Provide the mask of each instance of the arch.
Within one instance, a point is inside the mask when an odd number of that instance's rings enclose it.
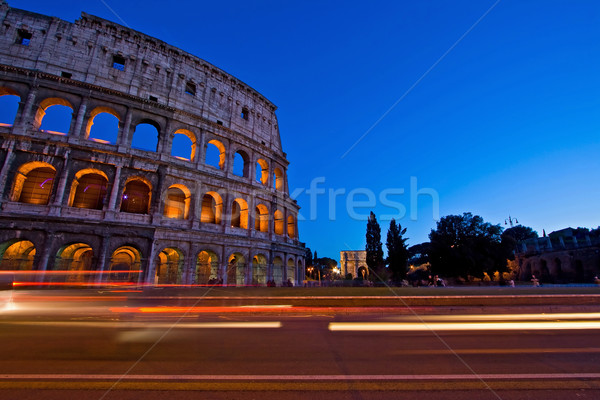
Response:
[[[0,126],[12,126],[14,123],[18,112],[19,106],[21,99],[18,93],[11,89],[4,87],[0,87]]]
[[[179,219],[188,219],[190,205],[191,193],[187,187],[181,184],[174,184],[169,187],[166,194],[163,215],[168,218]]]
[[[277,256],[273,258],[273,280],[277,286],[282,286],[283,282],[284,273],[283,268],[283,261],[281,257]]]
[[[547,261],[545,259],[541,259],[540,262],[540,280],[543,282],[549,282],[551,279]]]
[[[220,282],[220,278],[218,268],[218,256],[213,251],[209,250],[204,250],[199,253],[197,257],[196,268],[196,277],[195,282],[200,285],[211,284],[216,284]]]
[[[34,161],[21,165],[18,170],[16,175],[11,197],[11,201],[16,201],[30,204],[47,205],[49,201],[53,186],[56,173],[56,169],[51,165],[47,163],[38,161]]]
[[[275,167],[273,173],[275,178],[273,184],[275,189],[279,191],[283,191],[284,187],[283,178],[283,174],[282,170],[278,167]]]
[[[86,243],[79,242],[66,245],[60,248],[56,255],[54,266],[53,270],[62,271],[72,271],[75,273],[59,277],[60,281],[73,282],[82,282],[86,280],[85,271],[89,271],[92,269],[93,251],[92,247]]]
[[[225,165],[226,153],[225,147],[219,140],[213,139],[208,142],[206,146],[205,155],[205,163],[216,168],[223,170]]]
[[[160,285],[163,284],[181,284],[182,282],[184,259],[182,252],[176,248],[165,248],[159,253],[156,265],[155,274],[155,283]]]
[[[174,132],[171,151],[171,155],[179,159],[190,161],[194,161],[196,152],[197,142],[196,136],[190,131],[186,129],[179,129]]]
[[[108,177],[104,172],[99,170],[90,168],[81,170],[77,172],[71,186],[71,188],[68,205],[72,207],[102,210],[106,198],[108,185]]]
[[[234,175],[247,178],[249,175],[249,158],[246,152],[242,150],[238,150],[234,155],[233,167],[232,171]]]
[[[297,237],[296,236],[296,225],[294,216],[290,215],[289,214],[287,221],[287,233],[288,237],[293,238]]]
[[[148,214],[150,205],[151,195],[151,184],[143,178],[139,177],[132,177],[127,180],[123,192],[120,210],[122,212],[142,214]]]
[[[109,268],[110,274],[108,279],[112,282],[126,282],[133,283],[138,281],[141,268],[141,254],[139,250],[132,246],[125,245],[118,248],[112,253]]]
[[[293,286],[296,280],[296,276],[295,272],[296,270],[296,266],[295,262],[293,258],[288,258],[287,264],[286,267],[286,275],[287,279],[286,282],[289,286],[290,282]]]
[[[236,198],[233,202],[232,206],[231,219],[231,226],[244,229],[248,229],[248,207],[247,203],[244,199],[240,198]]]
[[[257,182],[264,184],[262,185],[267,185],[268,183],[269,171],[269,167],[267,161],[263,159],[258,159],[256,163],[256,174],[255,178]]]
[[[113,109],[109,107],[101,106],[93,109],[87,123],[84,134],[85,138],[99,143],[112,144],[116,144],[119,132],[119,124],[121,121],[120,115]]]
[[[66,135],[69,131],[73,115],[73,111],[74,109],[70,102],[65,99],[53,97],[45,99],[41,102],[35,115],[33,125],[35,129],[46,132],[56,134]]]
[[[282,212],[283,211],[277,210],[274,213],[274,233],[277,235],[284,235],[284,216]]]
[[[206,193],[203,197],[202,201],[201,216],[201,223],[221,224],[222,208],[223,208],[221,196],[217,193],[213,191]]]
[[[267,267],[267,261],[266,257],[262,254],[258,254],[253,257],[252,266],[252,285],[266,285]]]
[[[34,269],[34,260],[36,253],[35,245],[31,241],[25,240],[10,240],[0,245],[0,270],[9,271],[29,271]]]
[[[227,277],[227,281],[228,285],[232,285],[243,286],[245,283],[245,258],[240,252],[236,252],[231,254],[228,258]]]
[[[135,128],[131,144],[131,147],[137,149],[146,151],[155,152],[158,150],[158,146],[160,127],[157,123],[151,120],[142,120]]]
[[[268,232],[269,215],[267,207],[263,204],[258,204],[255,208],[255,230],[262,232]]]
[[[369,273],[368,268],[364,266],[360,266],[357,270],[357,277],[359,277],[363,279],[365,279],[368,277]]]

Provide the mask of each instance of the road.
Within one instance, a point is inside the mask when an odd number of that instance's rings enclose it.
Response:
[[[600,399],[600,314],[594,310],[553,313],[517,312],[513,309],[482,313],[464,307],[453,310],[430,307],[426,309],[398,307],[293,307],[283,304],[200,307],[174,299],[131,302],[127,297],[100,298],[39,296],[17,296],[5,301],[0,316],[0,342],[3,348],[0,363],[0,398],[5,399],[264,399],[465,399]]]

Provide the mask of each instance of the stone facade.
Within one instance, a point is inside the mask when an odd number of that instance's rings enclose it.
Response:
[[[368,276],[368,267],[366,261],[366,251],[362,250],[363,251],[340,251],[340,268],[342,276],[346,276],[347,274],[351,274],[354,278],[358,277],[362,277],[364,278]]]
[[[207,62],[159,40],[100,18],[83,13],[74,23],[9,7],[4,1],[0,5],[0,97],[11,96],[17,100],[13,121],[0,124],[0,270],[74,271],[71,281],[102,280],[174,284],[266,284],[267,280],[299,282],[304,278],[304,245],[298,240],[297,219],[299,207],[289,194],[286,177],[288,162],[281,146],[275,106],[254,89]],[[45,120],[55,109],[70,108],[69,122],[63,131],[44,128]],[[113,139],[100,138],[93,125],[103,117],[115,118]],[[217,153],[217,161],[211,166],[207,154],[209,148]],[[183,143],[185,152],[176,154],[174,142]],[[133,148],[132,143],[150,144],[145,149]]]
[[[594,277],[600,275],[600,238],[588,235],[577,235],[576,229],[569,228],[554,232],[544,237],[529,239],[519,245],[515,255],[515,260],[510,263],[513,271],[519,280],[528,281],[535,275],[541,282],[558,283],[591,283],[595,281]]]

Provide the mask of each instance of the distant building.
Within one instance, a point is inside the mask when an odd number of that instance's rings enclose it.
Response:
[[[368,267],[366,261],[366,250],[362,250],[358,251],[340,251],[340,266],[341,274],[344,276],[351,273],[353,277],[367,277],[369,273],[368,272]]]
[[[513,264],[514,271],[518,279],[526,281],[532,279],[533,274],[543,282],[556,283],[586,283],[593,282],[595,276],[600,274],[600,237],[591,234],[585,229],[566,228],[551,233],[547,236],[526,240],[518,245]]]

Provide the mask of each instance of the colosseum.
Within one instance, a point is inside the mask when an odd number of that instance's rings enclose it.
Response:
[[[251,87],[207,62],[159,40],[101,18],[84,13],[73,23],[52,17],[12,8],[3,1],[0,5],[1,28],[0,107],[5,118],[0,125],[0,269],[18,279],[73,284],[203,285],[216,283],[230,285],[296,284],[304,278],[304,244],[298,241],[297,219],[299,208],[295,200],[289,197],[286,154],[282,149],[274,105]]]

